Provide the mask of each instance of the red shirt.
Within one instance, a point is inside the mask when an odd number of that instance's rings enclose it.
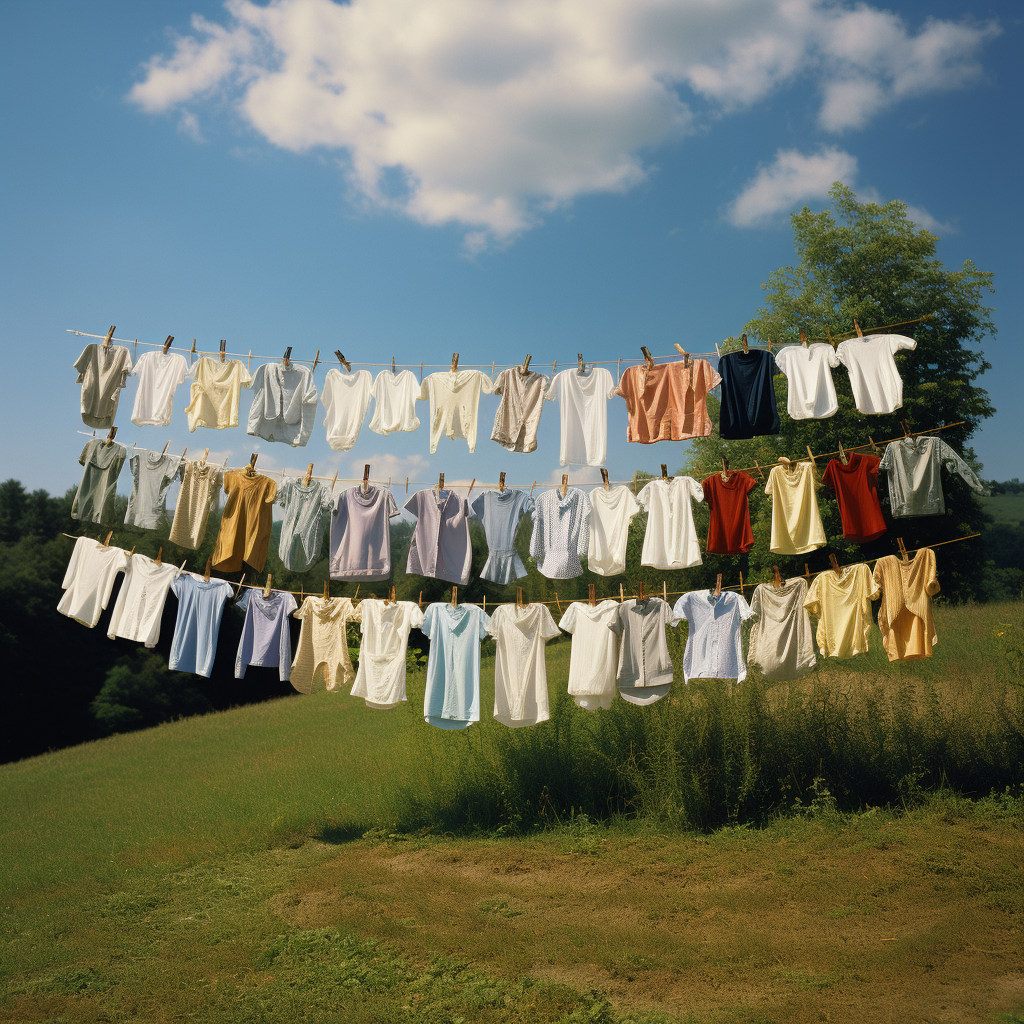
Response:
[[[754,543],[749,514],[748,493],[758,485],[753,478],[744,472],[737,471],[730,474],[727,483],[718,472],[702,481],[704,500],[708,505],[710,512],[707,552],[717,554],[737,554],[749,551]]]
[[[845,538],[860,543],[871,541],[886,532],[886,527],[877,493],[879,458],[855,452],[849,454],[847,465],[834,458],[829,462],[823,477],[823,484],[832,488],[835,492],[840,511]]]

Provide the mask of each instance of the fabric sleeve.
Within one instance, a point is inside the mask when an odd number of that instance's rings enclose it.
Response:
[[[889,344],[890,350],[894,353],[902,349],[915,350],[918,342],[914,339],[899,335],[889,335]]]
[[[804,600],[804,607],[808,613],[820,616],[821,612],[820,593],[820,582],[821,576],[817,575],[814,579]]]
[[[577,613],[577,603],[573,602],[568,607],[561,617],[558,625],[560,629],[571,634],[575,629]]]
[[[650,485],[648,482],[635,497],[640,507],[646,510],[649,508],[648,502],[649,502],[651,496],[650,491]]]
[[[709,510],[713,511],[716,505],[715,494],[714,474],[702,481],[702,499],[708,506]]]
[[[606,383],[604,389],[607,398],[610,399],[615,396],[618,392],[617,386],[614,379],[609,371],[602,367],[598,370],[606,379]]]
[[[551,614],[550,611],[546,605],[541,605],[543,610],[541,614],[540,633],[541,638],[546,641],[551,639],[560,635],[560,631]]]
[[[836,349],[831,349],[828,355],[828,365],[833,368],[838,367],[841,362]]]
[[[287,615],[295,611],[297,604],[294,595],[289,592],[285,592],[283,595],[283,605],[286,616]]]
[[[280,486],[278,487],[275,498],[275,503],[281,507],[285,507],[293,486],[293,481],[289,478],[283,478]]]
[[[480,640],[485,639],[489,634],[492,622],[492,618],[482,611],[478,609],[478,636]]]
[[[68,564],[62,584],[62,589],[67,589],[71,584],[76,573],[85,539],[84,537],[80,537],[75,543],[72,554]]]
[[[836,472],[835,467],[835,459],[830,460],[822,477],[822,486],[828,487],[834,490],[838,490],[836,483],[835,476]]]
[[[710,391],[717,387],[722,381],[722,377],[718,370],[714,369],[707,360],[699,360],[703,365],[700,367],[703,377],[705,392]]]
[[[418,400],[423,401],[427,401],[430,399],[431,379],[432,375],[428,375],[422,382],[418,396]]]
[[[877,600],[881,594],[881,588],[873,576],[867,566],[862,564],[860,567],[862,579],[864,583],[865,591],[870,600]]]
[[[835,351],[836,358],[838,362],[834,365],[844,364],[849,370],[848,354],[849,350],[847,342],[843,341],[838,345]]]
[[[484,514],[485,496],[486,492],[482,492],[470,503],[469,507],[473,516],[482,520]]]
[[[788,347],[780,350],[778,354],[774,357],[776,370],[788,378],[789,375],[787,367],[788,359]]]
[[[742,595],[736,595],[740,618],[744,621],[753,617],[753,612],[750,606]]]
[[[937,569],[934,551],[930,549],[926,549],[926,556],[928,560],[925,583],[925,591],[929,596],[933,596],[939,592],[940,586],[937,577]]]
[[[486,632],[497,639],[498,632],[500,628],[500,621],[503,616],[502,606],[499,606],[489,618],[486,627]]]
[[[389,487],[385,499],[386,514],[390,519],[400,514],[400,510],[394,497],[393,493]]]
[[[640,506],[632,492],[626,487],[626,507],[630,519],[640,511]]]
[[[460,499],[462,506],[462,512],[466,519],[473,518],[478,518],[474,509],[470,502],[466,499]]]
[[[879,469],[890,470],[893,468],[893,457],[892,453],[893,447],[890,443],[885,448],[882,456],[879,462]]]
[[[872,575],[872,579],[876,588],[880,591],[884,589],[884,584],[883,559],[879,558],[876,562]]]
[[[627,370],[622,376],[612,392],[613,395],[617,395],[626,399],[626,394],[623,386],[629,374],[629,367]]]
[[[240,360],[237,361],[239,385],[243,388],[251,388],[253,384],[253,378],[250,374],[245,365]]]
[[[86,444],[78,460],[80,465],[85,465],[93,442],[89,440]]]
[[[751,617],[760,618],[762,611],[762,585],[758,585],[755,589],[749,607]]]
[[[265,496],[262,502],[269,504],[274,504],[277,493],[278,486],[275,480],[268,478],[268,482],[265,486]]]
[[[559,379],[561,375],[556,373],[552,378],[548,387],[544,395],[544,400],[549,401],[553,401],[558,397]]]
[[[773,492],[773,479],[778,467],[773,467],[769,472],[765,487],[764,493],[769,496],[772,496]]]
[[[608,624],[608,628],[617,636],[621,637],[625,629],[625,617],[627,613],[627,609],[625,604],[620,604],[614,617]]]
[[[248,608],[252,591],[248,587],[243,587],[241,592],[235,603],[238,608],[245,612]]]
[[[691,608],[692,597],[690,592],[678,598],[672,610],[672,623],[673,625],[685,620],[688,622]]]
[[[79,375],[76,382],[79,383],[84,383],[84,375],[89,363],[89,354],[92,347],[91,345],[85,348],[73,365],[74,368],[78,371]]]
[[[524,497],[521,507],[520,514],[523,515],[533,516],[536,506],[534,498],[527,493]]]
[[[409,616],[409,624],[410,628],[419,628],[423,625],[424,619],[424,613],[417,603],[410,602],[411,606]]]
[[[417,491],[412,494],[404,505],[404,510],[419,518],[420,498],[421,492]]]
[[[303,405],[311,405],[315,406],[319,400],[319,393],[312,373],[306,373],[302,402]]]
[[[743,490],[746,495],[750,493],[757,487],[757,481],[751,476],[747,474],[743,474],[744,478],[741,482],[743,485]]]
[[[691,477],[687,477],[688,482],[687,486],[690,493],[697,501],[703,501],[704,493],[702,486],[697,480]]]
[[[424,613],[422,622],[419,627],[420,631],[430,639],[434,639],[434,633],[436,626],[436,604],[431,604]]]
[[[494,389],[494,383],[487,374],[480,371],[480,382],[481,392],[488,394],[493,393]]]
[[[133,376],[137,375],[142,365],[152,353],[144,353],[142,357],[134,364],[128,372],[128,376]]]
[[[506,383],[510,370],[506,369],[499,373],[492,383],[492,393],[501,395],[505,393]]]
[[[937,443],[938,454],[949,472],[957,472],[970,487],[977,492],[983,494],[987,493],[984,486],[967,463],[944,441],[939,439]]]
[[[292,617],[304,622],[308,616],[309,598],[306,598],[303,602],[292,614]]]
[[[177,369],[173,379],[175,388],[184,382],[188,376],[188,365],[184,357],[179,354],[176,364]],[[137,371],[133,370],[133,373]]]
[[[529,554],[534,560],[539,560],[542,554],[544,545],[543,538],[544,530],[543,513],[540,508],[536,508],[533,517],[533,530],[531,536],[529,547]]]
[[[865,477],[870,487],[877,487],[877,483],[879,472],[879,467],[880,461],[877,457],[862,455],[866,467],[865,472]]]

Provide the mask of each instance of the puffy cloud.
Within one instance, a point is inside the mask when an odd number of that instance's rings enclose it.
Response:
[[[850,185],[857,174],[857,159],[850,154],[834,147],[825,148],[814,154],[805,155],[795,150],[778,150],[773,164],[761,168],[753,179],[732,203],[728,211],[728,218],[736,227],[756,226],[791,208],[795,202],[824,198],[835,181],[840,180]]]
[[[861,4],[853,8],[827,0],[387,0],[272,0],[267,4],[228,0],[225,25],[193,16],[190,34],[175,39],[171,54],[153,56],[128,96],[145,111],[157,113],[215,97],[226,98],[243,119],[273,144],[297,152],[319,149],[338,153],[354,189],[372,203],[402,212],[425,224],[459,223],[468,227],[467,246],[475,250],[526,229],[548,211],[586,193],[624,191],[645,178],[644,153],[692,131],[695,105],[708,117],[749,106],[805,75],[822,94],[819,123],[828,130],[854,129],[902,98],[966,85],[980,74],[979,53],[997,26],[930,20],[914,34],[898,16]],[[194,113],[180,122],[186,134],[199,133]]]

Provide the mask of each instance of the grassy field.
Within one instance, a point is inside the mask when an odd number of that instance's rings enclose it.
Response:
[[[986,497],[980,499],[984,509],[996,522],[1015,523],[1024,522],[1024,494],[1019,495],[1007,494],[1000,494]]]
[[[408,707],[377,713],[343,694],[322,694],[242,708],[65,750],[3,768],[3,1021],[551,1021],[572,1022],[905,1020],[1002,1022],[1024,1020],[1024,805],[1016,790],[973,802],[950,794],[925,795],[912,777],[895,806],[840,813],[826,785],[805,786],[761,829],[735,824],[704,833],[677,828],[656,802],[599,824],[548,798],[548,826],[450,835],[444,825],[396,834],[393,823],[436,807],[446,814],[454,791],[478,775],[488,787],[502,770],[507,785],[571,727],[578,756],[592,756],[599,718],[560,706],[557,723],[512,733],[488,720],[464,733],[440,733],[421,722],[422,676],[412,676]],[[829,662],[811,680],[766,691],[763,714],[778,726],[796,706],[877,707],[900,743],[932,749],[920,723],[950,722],[946,745],[967,727],[997,746],[1020,727],[1019,666],[1005,640],[1021,629],[1019,604],[936,610],[941,641],[933,661],[890,667],[875,653],[843,666]],[[552,694],[565,687],[569,647],[561,643],[548,651]],[[698,707],[679,697],[663,723],[669,727]],[[717,684],[726,716],[743,699]],[[709,691],[693,688],[692,699],[714,708]],[[492,667],[485,663],[483,707],[486,713]],[[648,765],[648,785],[664,778]]]

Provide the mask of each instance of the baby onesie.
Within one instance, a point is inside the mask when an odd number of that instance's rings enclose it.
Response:
[[[298,692],[308,694],[312,692],[315,683],[322,679],[326,690],[334,691],[353,678],[354,674],[348,649],[346,626],[348,621],[358,616],[349,597],[332,598],[308,597],[292,615],[301,621],[300,635],[294,660],[291,667],[290,682]]]

